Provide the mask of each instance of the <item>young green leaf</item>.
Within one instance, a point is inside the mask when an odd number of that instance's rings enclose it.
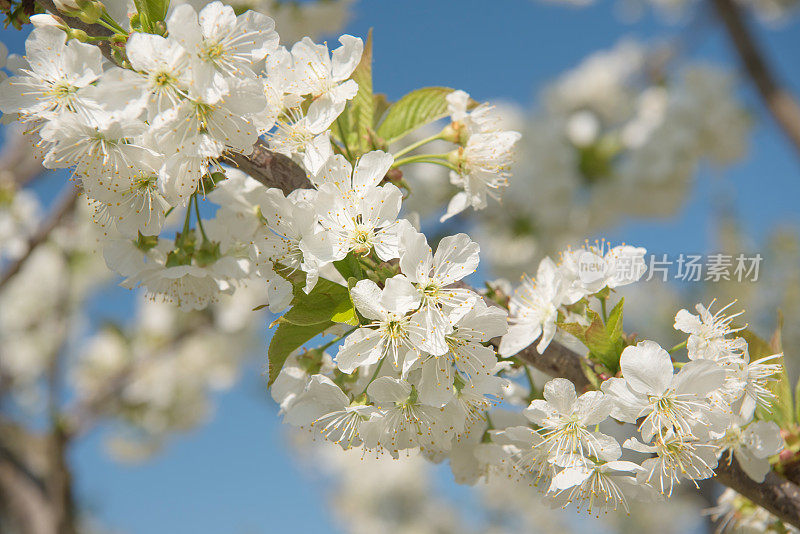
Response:
[[[288,322],[281,322],[278,326],[271,340],[268,351],[268,386],[271,386],[277,377],[290,353],[297,349],[317,335],[335,324],[331,321],[327,321],[309,325],[299,325]]]
[[[374,126],[374,110],[372,67],[372,31],[370,28],[360,62],[350,77],[358,83],[358,91],[351,104],[351,124],[356,130],[356,145],[359,155],[370,151],[368,131]]]
[[[613,308],[608,318],[608,322],[604,324],[599,314],[592,310],[586,310],[591,323],[587,326],[577,323],[558,323],[559,328],[579,339],[590,351],[589,357],[607,368],[610,372],[614,373],[618,372],[620,355],[625,345],[622,328],[624,299],[621,299],[619,303]]]
[[[328,322],[336,322],[354,325],[358,324],[350,297],[347,288],[325,279],[320,279],[312,291],[308,294],[296,288],[293,307],[278,320],[282,323],[288,323],[300,326],[308,326]]]
[[[400,139],[413,131],[423,126],[446,116],[448,107],[446,97],[454,90],[446,87],[428,87],[413,91],[407,94],[389,108],[385,118],[378,127],[377,134],[389,144]]]

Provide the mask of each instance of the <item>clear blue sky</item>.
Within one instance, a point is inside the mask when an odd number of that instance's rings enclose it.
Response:
[[[131,533],[172,532],[212,533],[225,532],[327,532],[334,528],[326,509],[319,480],[305,472],[287,450],[274,404],[268,399],[260,374],[264,356],[256,356],[237,389],[219,396],[216,416],[209,425],[174,440],[164,453],[148,464],[126,467],[110,461],[104,456],[99,435],[92,435],[73,455],[80,497],[106,525]],[[363,37],[374,28],[375,89],[395,98],[422,85],[444,85],[465,89],[479,100],[504,98],[530,107],[540,86],[593,51],[611,46],[625,35],[644,39],[681,32],[680,27],[665,25],[650,15],[631,25],[616,20],[612,1],[580,10],[523,0],[469,1],[359,1],[346,32]],[[800,226],[800,211],[797,206],[800,180],[800,164],[782,136],[767,118],[757,124],[750,154],[724,177],[735,185],[734,205],[756,240],[777,224],[788,221]],[[714,245],[711,209],[716,189],[705,170],[691,199],[679,216],[669,221],[629,221],[605,234],[611,238],[639,244],[664,252],[705,251]],[[800,69],[797,62],[800,34],[796,23],[781,29],[759,32],[783,78],[800,94]],[[717,26],[706,25],[694,55],[731,64],[733,60]],[[103,307],[124,314],[122,291],[109,291]],[[6,29],[0,36],[13,52],[22,50],[20,36]],[[743,95],[760,118],[766,116],[749,87]]]

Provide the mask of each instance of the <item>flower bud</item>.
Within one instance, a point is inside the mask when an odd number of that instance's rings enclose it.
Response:
[[[48,27],[56,27],[66,30],[69,28],[62,19],[56,16],[50,14],[43,13],[30,16],[30,21],[35,28]]]
[[[69,39],[75,39],[81,42],[88,42],[90,39],[88,35],[85,31],[77,29],[69,28],[66,32]]]
[[[98,22],[105,12],[105,8],[101,1],[95,0],[88,1],[88,2],[79,0],[83,6],[77,16],[80,20],[88,24],[94,24]]]
[[[88,24],[95,24],[102,16],[105,12],[105,8],[103,4],[100,0],[54,0],[58,10],[68,16],[77,18]]]
[[[54,3],[57,9],[63,13],[70,15],[75,12],[79,11],[81,9],[76,0],[54,0]]]

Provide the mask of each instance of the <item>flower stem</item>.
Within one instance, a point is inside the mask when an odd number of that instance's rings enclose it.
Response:
[[[392,168],[396,168],[406,164],[415,163],[428,163],[440,165],[446,167],[451,170],[458,172],[458,168],[453,164],[447,160],[447,154],[423,154],[421,155],[411,156],[397,160],[393,163]]]
[[[338,342],[355,331],[359,327],[355,326],[340,336],[335,337],[335,338],[318,348],[318,349],[323,351],[328,349],[334,344]]]
[[[443,139],[441,131],[439,133],[429,137],[416,142],[402,149],[393,155],[395,159],[399,158],[404,155],[428,143],[438,140]]]
[[[354,163],[353,159],[354,159],[351,151],[347,144],[345,137],[344,128],[343,128],[339,118],[337,118],[335,122],[338,129],[342,144],[346,153],[346,157],[351,164]]]
[[[528,400],[530,401],[538,396],[538,389],[536,388],[534,380],[529,368],[528,365],[523,362],[522,364],[530,387],[530,391],[528,396]]]
[[[191,207],[191,198],[186,210],[184,223],[182,231],[182,235],[185,236],[187,235],[190,229]]]
[[[101,25],[117,34],[125,35],[129,34],[119,24],[106,14],[104,14],[102,18],[96,22]]]
[[[687,341],[683,341],[683,342],[678,344],[674,346],[670,349],[668,351],[670,354],[687,346]]]
[[[205,233],[199,209],[199,200],[196,194],[193,194],[196,218],[197,218],[199,228],[204,241],[210,241]],[[190,202],[191,204],[191,199]]]
[[[370,384],[376,379],[381,368],[386,358],[384,356],[378,363],[378,364],[369,381],[362,392],[361,395],[365,394]]]

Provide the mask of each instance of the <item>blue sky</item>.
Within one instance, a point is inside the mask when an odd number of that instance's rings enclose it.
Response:
[[[256,356],[237,388],[218,397],[217,413],[209,425],[176,438],[158,458],[143,465],[125,466],[112,462],[104,455],[100,436],[94,433],[74,451],[73,457],[80,498],[103,523],[129,533],[172,532],[214,533],[221,532],[325,532],[335,528],[324,504],[323,486],[288,451],[275,406],[267,396],[261,374],[264,356]],[[374,28],[374,89],[395,98],[420,86],[443,85],[465,89],[478,100],[503,99],[530,107],[543,84],[593,51],[610,47],[622,37],[665,37],[685,31],[648,15],[632,25],[617,20],[612,1],[581,10],[524,0],[466,1],[404,0],[400,1],[358,1],[346,33],[365,37],[369,28]],[[724,174],[728,192],[744,224],[757,241],[778,224],[799,225],[800,161],[764,112],[749,86],[741,94],[758,118],[748,157]],[[668,220],[628,221],[606,233],[611,238],[639,244],[667,253],[705,251],[713,247],[712,209],[722,185],[716,181],[718,172],[704,168],[692,197],[678,217]],[[800,95],[800,74],[796,53],[800,46],[797,24],[758,32],[782,77]],[[734,64],[720,29],[711,22],[703,25],[693,54],[701,58]],[[101,307],[123,316],[130,301],[125,290],[106,291]],[[0,36],[13,52],[21,51],[21,35],[5,29]]]

